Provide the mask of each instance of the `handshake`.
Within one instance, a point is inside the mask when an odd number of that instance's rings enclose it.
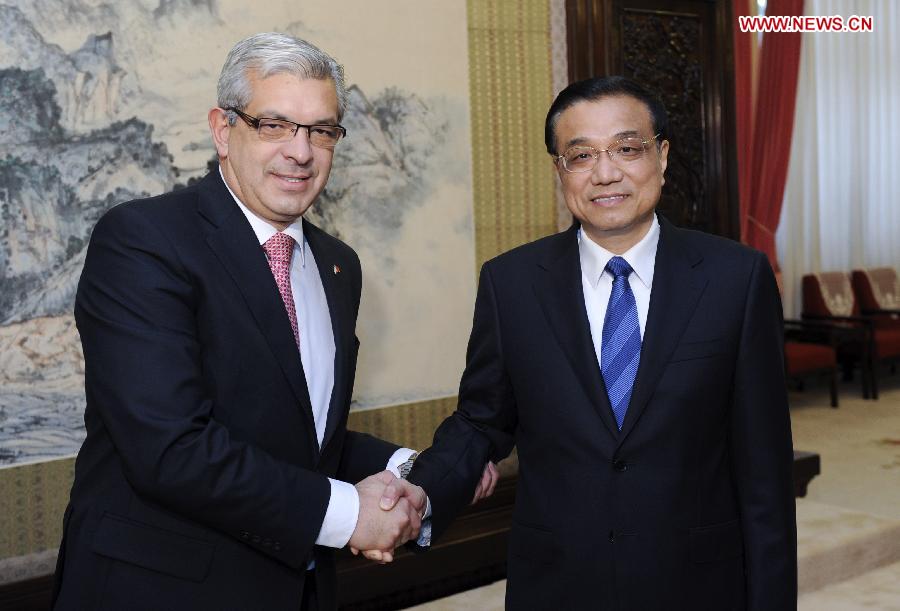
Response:
[[[425,517],[428,501],[425,492],[422,488],[395,476],[389,471],[384,471],[367,478],[356,484],[360,505],[357,523],[348,544],[354,555],[362,553],[367,559],[382,563],[392,562],[394,550],[408,541],[418,539],[422,521]],[[476,488],[472,503],[493,494],[499,475],[495,465],[489,461]]]

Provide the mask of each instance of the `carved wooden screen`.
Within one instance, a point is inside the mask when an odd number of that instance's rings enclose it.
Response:
[[[691,227],[737,239],[739,235],[737,181],[735,157],[731,0],[566,0],[567,18],[569,76],[572,81],[605,74],[621,74],[637,80],[660,96],[669,113],[670,152],[665,184],[659,209],[678,226]]]

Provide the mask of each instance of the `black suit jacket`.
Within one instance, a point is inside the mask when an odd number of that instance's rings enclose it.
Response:
[[[76,298],[75,315],[85,357],[87,437],[78,456],[56,576],[56,609],[297,609],[308,563],[315,558],[321,608],[336,608],[334,563],[330,549],[314,546],[329,500],[329,475],[352,483],[383,469],[396,446],[346,429],[359,343],[354,334],[362,281],[358,257],[349,247],[305,221],[303,230],[317,263],[326,294],[336,345],[334,387],[322,449],[317,443],[308,389],[286,311],[264,254],[250,226],[216,171],[194,186],[164,196],[120,205],[107,212],[94,229]]]
[[[409,478],[425,488],[432,502],[434,534],[437,538],[472,494],[486,458],[502,459],[515,443],[520,463],[508,556],[507,607],[512,609],[695,610],[753,609],[771,611],[796,608],[796,533],[792,478],[792,444],[783,373],[781,305],[771,268],[762,254],[719,237],[675,228],[663,218],[639,370],[621,433],[616,427],[593,346],[584,303],[576,228],[510,251],[483,265],[465,371],[460,386],[458,410],[439,427],[432,447],[419,457]]]

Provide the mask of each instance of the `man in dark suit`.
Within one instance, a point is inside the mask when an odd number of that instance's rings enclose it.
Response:
[[[517,446],[519,470],[508,556],[507,607],[511,609],[671,610],[792,610],[796,603],[796,532],[792,480],[792,444],[783,373],[781,307],[773,274],[763,254],[717,236],[676,228],[656,213],[667,161],[666,114],[662,105],[640,85],[619,76],[575,82],[558,95],[547,116],[546,137],[567,205],[577,222],[571,229],[502,254],[483,265],[458,410],[437,429],[433,446],[418,457],[408,479],[424,487],[431,502],[433,537],[438,538],[472,492],[485,458],[501,459]]]
[[[387,550],[417,534],[425,500],[423,491],[393,477],[413,451],[346,429],[359,345],[354,332],[360,299],[361,277],[359,260],[352,249],[301,218],[327,184],[334,148],[346,131],[339,124],[347,102],[342,69],[331,57],[304,41],[277,34],[260,34],[238,43],[228,56],[219,80],[218,104],[207,117],[221,164],[197,184],[176,192],[115,207],[95,226],[77,294],[75,314],[85,356],[87,437],[77,459],[57,569],[55,609],[336,609],[334,547]],[[403,497],[390,512],[378,507],[384,494]]]

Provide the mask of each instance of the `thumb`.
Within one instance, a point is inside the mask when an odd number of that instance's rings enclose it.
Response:
[[[387,485],[384,490],[380,502],[380,508],[387,511],[392,509],[394,507],[401,495],[400,487],[394,482]]]

